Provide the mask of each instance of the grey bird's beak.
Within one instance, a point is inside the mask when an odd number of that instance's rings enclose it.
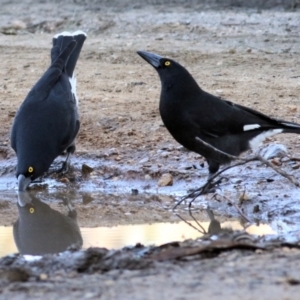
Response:
[[[154,67],[157,68],[160,66],[160,61],[163,57],[156,54],[144,51],[137,51],[138,54],[145,60]]]
[[[25,207],[26,204],[30,204],[32,200],[30,196],[27,191],[23,191],[21,193],[19,190],[18,195],[18,203],[21,207]]]
[[[28,186],[31,182],[31,178],[26,177],[22,174],[21,173],[18,177],[18,191],[20,192],[24,192]]]

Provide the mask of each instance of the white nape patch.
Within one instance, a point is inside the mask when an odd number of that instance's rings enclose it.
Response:
[[[58,38],[60,36],[73,36],[73,34],[69,32],[65,31],[60,33],[59,33],[54,36],[54,38]]]
[[[258,135],[249,141],[250,148],[253,150],[256,150],[265,139],[272,136],[283,132],[283,129],[274,129],[272,130],[266,131]]]
[[[300,130],[300,125],[288,123],[281,122],[281,124],[289,127],[299,128]]]
[[[78,30],[74,32],[73,31],[72,36],[81,35],[82,33],[85,37],[86,36],[88,35],[84,32],[80,30]]]
[[[251,124],[247,125],[244,125],[243,128],[244,131],[247,131],[259,128],[262,127],[258,124]]]
[[[72,78],[70,77],[69,76],[69,80],[71,87],[71,91],[74,96],[76,102],[76,106],[78,106],[78,98],[76,92],[76,79],[74,75],[74,73]]]

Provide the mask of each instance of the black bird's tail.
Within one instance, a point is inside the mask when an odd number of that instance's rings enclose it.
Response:
[[[51,64],[55,61],[63,50],[68,46],[70,42],[74,40],[76,41],[76,45],[74,49],[68,59],[66,60],[65,65],[65,72],[68,76],[69,78],[73,78],[73,74],[78,58],[87,35],[82,31],[76,31],[72,33],[66,32],[64,32],[60,33],[54,36],[53,41],[53,47],[51,51]]]
[[[300,134],[300,124],[295,123],[291,122],[289,122],[282,120],[277,121],[280,123],[281,127],[282,128],[284,133],[291,133]]]

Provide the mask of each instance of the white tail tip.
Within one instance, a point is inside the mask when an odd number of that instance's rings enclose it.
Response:
[[[59,37],[60,36],[73,36],[82,35],[86,36],[88,35],[84,32],[80,30],[78,30],[72,33],[67,31],[64,31],[55,35],[54,36],[55,39]]]

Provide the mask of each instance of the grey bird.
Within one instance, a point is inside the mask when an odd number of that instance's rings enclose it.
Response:
[[[64,201],[64,203],[68,208],[68,214],[65,215],[51,208],[49,205],[38,199],[36,195],[24,191],[18,193],[18,208],[19,216],[17,220],[13,225],[13,234],[16,245],[21,254],[41,255],[43,254],[56,253],[64,251],[69,247],[74,246],[78,248],[82,246],[83,242],[80,230],[77,221],[77,213],[68,200]]]
[[[76,93],[76,80],[74,74],[74,70],[81,50],[87,35],[81,31],[77,31],[73,33],[63,32],[54,36],[53,41],[53,46],[51,52],[51,65],[38,81],[33,87],[21,105],[15,117],[11,131],[11,145],[17,156],[17,167],[16,174],[18,181],[18,187],[19,191],[24,191],[32,181],[41,176],[48,170],[55,158],[66,151],[68,160],[70,154],[74,153],[75,149],[75,139],[79,130],[80,124],[78,113],[78,101]]]

